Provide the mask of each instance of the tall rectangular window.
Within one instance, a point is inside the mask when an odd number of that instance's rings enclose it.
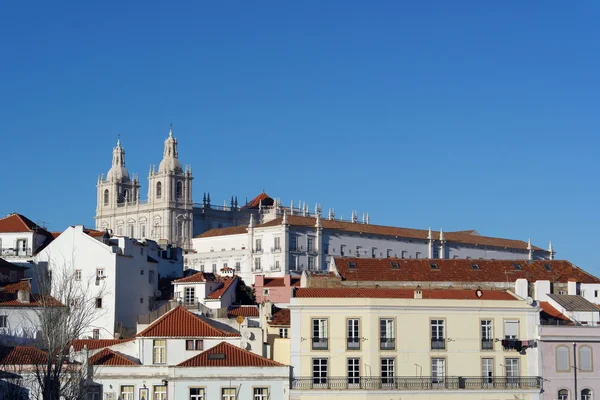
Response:
[[[360,358],[347,358],[347,369],[348,381],[348,385],[354,385],[356,386],[360,384]]]
[[[380,318],[380,350],[395,350],[395,340],[394,323],[394,319],[388,318]]]
[[[281,248],[280,243],[280,239],[279,237],[275,237],[274,240],[274,250],[280,250]]]
[[[353,319],[347,319],[347,350],[360,350],[360,341],[359,326],[360,320],[355,318]]]
[[[240,262],[236,262],[235,265],[235,270],[236,272],[240,272],[241,270],[241,264]]]
[[[153,340],[153,364],[165,364],[166,362],[166,340],[162,339],[158,340]]]
[[[296,251],[297,249],[297,236],[292,236],[294,235],[290,236],[290,251]]]
[[[517,320],[505,320],[504,323],[504,338],[507,339],[517,339],[519,335],[519,321]]]
[[[431,327],[431,350],[441,350],[445,349],[445,327],[444,320],[439,319],[435,319],[430,321]]]
[[[6,315],[0,315],[0,328],[8,328],[8,316]]]
[[[258,252],[262,251],[262,239],[256,239],[255,242],[255,250]]]
[[[189,391],[189,399],[192,400],[206,400],[205,395],[205,389],[203,388],[190,388]]]
[[[134,226],[135,225],[131,224],[129,226],[129,237],[132,238],[134,237]]]
[[[144,238],[146,237],[145,224],[140,224],[140,235],[143,239]]]
[[[494,342],[492,328],[492,320],[480,320],[481,334],[481,342],[482,340],[481,349],[484,350],[492,350],[494,346]]]
[[[343,256],[345,255],[346,249],[346,245],[342,245],[344,244],[340,245],[340,255]]]
[[[92,334],[93,332],[93,339],[97,340],[100,339],[100,330],[98,329],[93,329]]]
[[[221,391],[221,400],[236,400],[236,388],[223,388]]]
[[[394,383],[395,371],[395,358],[381,358],[381,377],[383,385],[389,385]]]
[[[253,400],[269,400],[269,396],[268,389],[269,388],[263,387],[259,388],[254,388],[253,391]]]
[[[148,280],[150,284],[153,284],[154,282],[154,271],[150,270],[148,273],[148,278],[149,278]]]
[[[310,256],[308,256],[308,270],[314,270],[315,266],[314,257]]]
[[[128,385],[123,385],[125,386],[121,386],[121,400],[133,400],[134,398],[134,386]]]
[[[195,288],[193,287],[186,287],[185,290],[185,299],[184,297],[185,304],[189,305],[193,305],[195,302]]]
[[[484,385],[489,385],[493,384],[494,368],[494,359],[492,358],[482,358],[482,376]]]
[[[78,270],[75,270],[75,279],[76,281],[80,281],[82,276],[82,272],[79,268]]]
[[[102,308],[102,298],[96,298],[96,308]]]
[[[519,380],[519,358],[505,358],[505,374],[507,381],[507,385],[518,386]]]
[[[312,358],[312,367],[313,385],[316,386],[327,385],[328,369],[328,358]]]
[[[314,239],[310,238],[308,238],[307,241],[307,251],[309,252],[313,252],[314,248]]]
[[[166,386],[162,385],[156,385],[153,387],[154,391],[154,395],[153,400],[166,400],[167,398],[167,390]]]
[[[445,358],[432,358],[431,367],[432,384],[436,386],[442,386],[444,385],[446,369],[445,366]]]
[[[259,258],[255,258],[255,266],[255,271],[260,271],[262,270],[261,263],[261,259]]]
[[[328,350],[328,320],[323,318],[316,318],[312,320],[312,350]]]

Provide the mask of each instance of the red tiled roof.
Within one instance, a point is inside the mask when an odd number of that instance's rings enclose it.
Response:
[[[550,260],[538,260],[534,261],[522,260],[483,260],[461,259],[405,259],[387,258],[383,259],[361,258],[349,258],[335,257],[336,267],[343,280],[352,281],[387,281],[432,282],[512,282],[521,277],[531,282],[539,280],[548,280],[552,282],[566,283],[568,278],[575,276],[577,281],[583,283],[600,283],[600,279],[586,272],[567,261]],[[399,268],[395,269],[390,266],[392,262],[398,264]],[[522,269],[516,270],[514,264],[519,264]],[[430,264],[436,264],[438,268],[433,270]],[[357,264],[355,268],[350,268],[349,263]],[[473,269],[472,264],[478,265],[479,269]],[[550,270],[545,269],[546,264],[551,266]]]
[[[242,316],[245,317],[258,317],[259,315],[259,311],[257,306],[240,306],[230,309],[228,312],[228,317]]]
[[[219,277],[212,273],[202,272],[198,272],[191,275],[172,281],[175,283],[199,283],[209,281],[213,282],[219,280]]]
[[[284,278],[264,278],[264,283],[263,287],[285,287],[284,280]],[[291,286],[300,286],[300,278],[291,278]]]
[[[115,366],[126,366],[139,365],[139,363],[127,357],[121,353],[115,351],[107,348],[103,350],[90,357],[89,362],[92,365]]]
[[[284,309],[279,309],[274,312],[272,316],[271,320],[268,325],[277,326],[289,326],[290,324],[290,310],[288,309],[282,308]]]
[[[7,217],[0,218],[0,232],[7,233],[30,232],[34,232],[46,237],[43,244],[38,248],[32,250],[38,251],[49,244],[54,238],[54,236],[44,228],[35,223],[26,217],[17,213],[13,213],[6,216]]]
[[[0,346],[0,365],[36,365],[45,364],[47,361],[47,353],[37,348],[25,346],[17,346],[12,348],[3,346]]]
[[[321,226],[325,229],[349,232],[367,235],[377,235],[419,239],[427,242],[428,230],[424,230],[416,229],[366,224],[354,223],[347,221],[341,221],[321,219]],[[449,242],[462,243],[479,246],[485,246],[526,250],[527,248],[527,242],[518,240],[490,237],[483,236],[462,232],[444,232],[444,239]],[[289,225],[293,226],[314,227],[316,220],[314,217],[307,217],[296,215],[287,215]],[[282,221],[282,216],[265,223],[257,226],[264,227],[281,225]],[[434,239],[439,241],[439,232],[433,232]],[[546,251],[538,247],[533,246],[534,250]]]
[[[151,324],[151,325],[141,332],[137,334],[137,337],[239,337],[239,334],[219,330],[200,318],[199,316],[187,310],[183,307],[176,307]]]
[[[75,351],[81,351],[85,346],[89,350],[95,350],[127,342],[133,341],[135,338],[131,338],[127,339],[77,339],[72,341],[71,344]]]
[[[222,342],[217,345],[177,365],[177,367],[275,367],[284,365],[225,342]]]
[[[23,279],[25,280],[21,280],[18,282],[9,284],[2,287],[0,287],[0,292],[13,294],[18,292],[20,290],[25,290],[29,292],[31,291],[31,287],[30,280],[28,279]]]
[[[219,236],[239,234],[243,234],[247,233],[247,226],[236,226],[234,227],[216,228],[205,232],[194,237],[197,238],[212,237]]]
[[[570,321],[570,319],[561,313],[548,302],[539,302],[539,304],[542,310],[542,314],[545,314],[544,313],[553,318],[559,319],[561,320]]]
[[[30,294],[30,302],[19,302],[16,298],[11,300],[1,301],[0,299],[0,307],[63,307],[64,305],[60,302],[54,298],[50,296],[44,296],[37,294]]]
[[[357,288],[298,288],[295,293],[295,297],[300,298],[389,298],[410,299],[414,298],[414,289],[409,289]],[[469,290],[463,289],[459,290],[449,289],[422,289],[422,299],[472,300],[517,300],[519,299],[507,291],[493,290],[483,290],[481,298],[477,297],[475,290]]]
[[[223,285],[218,289],[211,293],[207,296],[207,299],[220,299],[232,285],[236,282],[237,282],[237,276],[235,276],[231,278],[224,278],[222,282],[223,282]]]
[[[251,209],[258,208],[262,200],[262,206],[271,206],[274,204],[274,200],[264,192],[262,192],[257,196],[250,201],[245,207]]]

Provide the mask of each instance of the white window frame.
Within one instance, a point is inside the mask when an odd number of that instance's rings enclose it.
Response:
[[[205,388],[189,388],[189,400],[206,400],[205,395]],[[198,393],[192,393],[192,391],[198,391]]]
[[[185,287],[184,290],[184,304],[188,305],[192,305],[196,303],[195,298],[195,287],[191,286],[193,287]]]
[[[289,338],[289,328],[279,328],[279,337],[282,338]]]
[[[156,339],[154,340],[153,341],[153,364],[166,364],[166,339]]]
[[[166,400],[167,398],[167,387],[164,385],[154,385],[153,388],[153,400]]]
[[[236,400],[237,398],[237,388],[233,387],[227,387],[225,388],[221,388],[221,400]],[[234,391],[233,392],[233,393],[230,392]]]
[[[493,383],[494,371],[494,359],[492,358],[482,358],[481,361],[481,375],[483,379],[483,384],[487,386],[488,385],[492,385]]]
[[[503,324],[504,326],[504,339],[510,340],[511,339],[518,339],[519,337],[519,332],[520,324],[519,320],[514,320],[510,319],[512,320],[504,320]]]
[[[356,357],[347,358],[347,373],[348,385],[356,387],[360,385],[360,358]]]
[[[134,389],[134,385],[121,385],[120,389],[121,391],[121,400],[134,400],[134,393],[135,393]],[[125,391],[125,389],[130,389],[130,391]]]
[[[519,382],[519,358],[505,358],[505,374],[507,385],[512,386],[517,386]]]
[[[312,358],[312,379],[313,387],[318,387],[327,385],[328,377],[328,358]]]
[[[254,387],[253,390],[253,400],[269,400],[269,388],[267,387]]]
[[[445,382],[446,370],[446,358],[431,358],[431,368],[432,384],[438,386],[443,386]]]

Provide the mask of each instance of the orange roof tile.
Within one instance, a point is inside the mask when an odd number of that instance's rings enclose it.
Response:
[[[161,317],[141,332],[137,334],[137,337],[239,337],[238,333],[227,332],[214,327],[202,319],[197,315],[180,306],[173,309]]]
[[[23,346],[10,347],[0,346],[0,365],[34,365],[45,364],[47,361],[47,353],[39,349],[33,347]]]
[[[284,278],[264,278],[264,283],[263,287],[285,287],[284,280]],[[291,278],[291,286],[300,286],[300,278]]]
[[[107,348],[103,350],[90,357],[89,362],[92,365],[115,366],[125,366],[140,365],[140,363],[135,361],[120,353]]]
[[[247,204],[246,203],[245,207],[251,209],[258,208],[261,202],[262,202],[262,206],[272,206],[274,203],[274,199],[273,199],[268,195],[264,192],[262,192],[254,198]]]
[[[539,280],[549,280],[553,282],[566,283],[568,278],[576,276],[578,282],[585,283],[600,283],[600,279],[586,272],[567,261],[550,260],[482,260],[460,259],[408,259],[386,258],[382,259],[362,258],[349,258],[335,257],[336,267],[343,280],[352,281],[389,281],[422,282],[512,282],[521,277],[531,282]],[[436,264],[438,268],[433,270],[430,264]],[[392,263],[398,264],[398,268],[392,268]],[[516,269],[514,264],[519,264],[520,270]],[[355,263],[354,268],[350,268],[350,263]],[[477,269],[473,269],[473,264],[478,265]],[[551,266],[548,270],[545,265]]]
[[[134,340],[134,338],[130,338],[128,339],[77,339],[72,341],[71,344],[75,351],[81,351],[85,346],[89,350],[95,350],[123,343],[129,342]]]
[[[414,298],[414,289],[356,288],[298,288],[295,293],[295,297],[300,298],[389,298],[410,299]],[[450,289],[422,289],[422,299],[472,300],[517,300],[519,299],[507,291],[493,290],[484,290],[481,298],[477,297],[475,290],[470,290],[462,289],[458,290]]]
[[[570,321],[570,319],[561,313],[548,302],[539,302],[539,304],[542,310],[542,314],[546,313],[545,314],[550,317],[566,321]]]
[[[38,248],[32,250],[38,251],[49,244],[54,238],[54,236],[44,228],[40,226],[24,216],[16,213],[6,215],[6,217],[0,218],[0,232],[7,233],[30,232],[34,232],[46,237],[43,244]]]
[[[290,324],[290,311],[289,309],[281,308],[283,309],[278,309],[273,313],[270,323],[269,321],[269,325],[276,326],[289,326]]]
[[[219,280],[219,277],[212,273],[202,272],[198,272],[191,275],[172,281],[175,283],[199,283],[203,282],[210,281],[214,282]]]
[[[258,317],[259,315],[259,311],[257,306],[237,306],[239,307],[231,308],[228,312],[228,317],[242,316],[245,317]]]
[[[28,279],[23,279],[25,280],[20,280],[19,282],[8,284],[2,287],[0,287],[0,292],[13,294],[18,292],[20,290],[25,290],[29,292],[31,291],[31,287],[30,280]]]
[[[284,365],[233,345],[225,342],[222,342],[217,345],[177,365],[177,367],[276,367]]]
[[[232,285],[236,282],[237,282],[237,276],[235,276],[231,278],[224,278],[222,282],[223,282],[223,285],[218,289],[211,293],[206,297],[209,299],[220,299]]]
[[[243,234],[247,233],[247,226],[236,226],[234,227],[216,228],[205,232],[194,237],[197,238],[212,237],[219,236],[239,234]]]

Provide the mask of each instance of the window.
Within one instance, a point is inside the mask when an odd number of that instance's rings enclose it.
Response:
[[[203,350],[203,340],[201,339],[188,339],[190,340],[186,340],[186,350],[189,351],[199,351]]]
[[[241,264],[240,262],[236,262],[235,265],[235,270],[236,272],[240,272],[241,268]]]
[[[105,276],[105,270],[103,268],[100,268],[96,269],[96,277],[99,278],[104,278]]]
[[[557,399],[560,400],[568,400],[569,394],[567,389],[562,389],[558,391],[558,394]]]
[[[317,318],[319,319],[312,319],[312,350],[328,350],[328,319]]]
[[[281,249],[280,244],[280,239],[281,238],[278,237],[274,238],[274,250],[279,250]]]
[[[100,330],[98,329],[93,329],[93,339],[97,340],[100,339]]]
[[[156,198],[159,199],[161,198],[162,194],[162,186],[161,182],[157,182],[156,187]]]
[[[140,297],[140,304],[143,304],[144,302],[144,298],[142,297]]]
[[[253,391],[253,400],[267,400],[269,399],[268,388],[254,388]]]
[[[517,320],[505,320],[504,323],[504,338],[507,339],[514,339],[518,338],[519,328],[519,321]]]
[[[471,266],[473,270],[479,270],[480,268],[478,264],[472,264]]]
[[[387,258],[391,258],[393,254],[393,250],[391,249],[386,249],[386,256]]]
[[[280,270],[280,262],[279,260],[275,260],[275,265],[274,269],[278,271]]]
[[[578,352],[579,370],[584,371],[591,371],[593,370],[592,359],[592,350],[590,347],[586,346],[580,346]]]
[[[600,298],[600,290],[595,290],[594,293],[594,297],[598,298],[599,296]]]
[[[75,279],[76,281],[80,281],[81,280],[82,272],[81,270],[75,270]]]
[[[0,315],[0,328],[8,328],[8,316],[6,315]]]
[[[256,239],[255,242],[255,250],[258,252],[262,251],[262,239]]]
[[[431,350],[441,350],[445,349],[445,321],[440,319],[430,320],[431,330]]]
[[[445,374],[446,370],[445,365],[445,358],[432,358],[431,363],[431,368],[432,384],[437,385],[443,385],[444,383]]]
[[[109,205],[109,191],[107,188],[104,192],[104,205],[107,206]]]
[[[347,363],[348,385],[360,385],[360,358],[347,358]]]
[[[315,265],[315,258],[311,256],[309,256],[308,259],[308,268],[309,270],[313,270]]]
[[[556,370],[559,372],[565,372],[570,371],[570,352],[568,347],[564,346],[557,346],[555,350],[556,364]]]
[[[372,258],[376,258],[376,254],[377,248],[373,247],[372,246],[371,252],[371,256]]]
[[[214,263],[212,265],[212,271],[210,272],[215,273],[216,273],[217,265],[218,264]]]
[[[142,268],[140,271],[140,275],[144,275],[144,271]]]
[[[361,247],[362,246],[356,246],[356,257],[360,257]]]
[[[329,254],[329,245],[328,243],[324,243],[323,246],[323,250],[324,254]]]
[[[154,340],[153,343],[153,364],[165,364],[166,362],[166,340],[162,339],[163,340]]]
[[[380,318],[380,350],[394,350],[395,348],[394,322],[394,319],[388,318]]]
[[[261,269],[261,260],[260,258],[256,258],[255,261],[255,270],[257,271],[261,271],[262,267]]]
[[[312,363],[313,385],[327,385],[328,365],[328,358],[312,358]]]
[[[430,268],[433,270],[438,270],[439,268],[437,264],[435,263],[430,263]]]
[[[489,385],[493,384],[494,368],[494,359],[492,358],[482,358],[482,376],[484,385]]]
[[[206,400],[205,397],[205,389],[203,388],[190,388],[189,391],[189,399],[192,400]]]
[[[266,288],[264,289],[263,290],[263,296],[269,296],[270,291],[268,290],[270,289]]]
[[[392,262],[390,263],[391,269],[399,269],[400,267],[399,268],[399,263],[395,262]]]
[[[552,265],[547,263],[546,263],[544,264],[543,265],[545,270],[548,271],[552,271]]]
[[[513,263],[513,266],[515,270],[522,270],[522,268],[521,264],[517,263]]]
[[[292,251],[296,251],[297,249],[297,237],[295,236],[290,236],[290,250]]]
[[[288,328],[279,328],[279,337],[282,338],[288,338]]]
[[[401,258],[403,259],[407,258],[408,254],[407,251],[403,250],[401,252]]]
[[[154,271],[150,270],[148,276],[150,285],[151,284],[155,283],[154,282]]]
[[[356,269],[357,266],[355,262],[349,262],[348,264],[348,268],[351,269]]]
[[[236,388],[222,388],[221,393],[222,393],[221,398],[221,400],[236,400]]]
[[[359,321],[359,319],[347,319],[347,350],[360,350]]]
[[[434,248],[433,254],[433,258],[435,259],[439,258],[439,250],[435,249]]]
[[[307,241],[307,251],[309,252],[313,252],[314,250],[314,239],[310,238],[308,238]]]
[[[382,384],[394,384],[395,368],[395,358],[381,358],[381,374]]]
[[[102,298],[96,298],[96,308],[102,308]]]
[[[421,258],[421,254],[420,252],[416,252],[415,257],[415,259],[419,259]]]
[[[178,181],[176,184],[176,197],[180,199],[181,198],[183,197],[183,185],[181,181]]]
[[[146,236],[145,228],[145,224],[140,224],[140,237],[145,238]]]
[[[482,339],[481,348],[483,350],[493,350],[494,346],[494,342],[492,328],[492,320],[480,320],[481,328],[481,341]]]
[[[185,295],[184,300],[186,305],[193,305],[195,302],[195,288],[193,287],[186,287],[185,290]]]
[[[340,255],[342,256],[346,255],[345,254],[346,245],[340,245]]]
[[[121,400],[133,400],[134,398],[134,386],[126,385],[128,386],[121,386]]]
[[[591,389],[583,389],[581,392],[581,400],[592,400],[592,393]]]
[[[518,386],[519,366],[519,358],[506,358],[505,361],[505,374],[507,381],[507,385]]]
[[[166,400],[167,398],[167,390],[166,386],[162,385],[157,385],[153,387],[154,391],[154,396],[153,400]]]

